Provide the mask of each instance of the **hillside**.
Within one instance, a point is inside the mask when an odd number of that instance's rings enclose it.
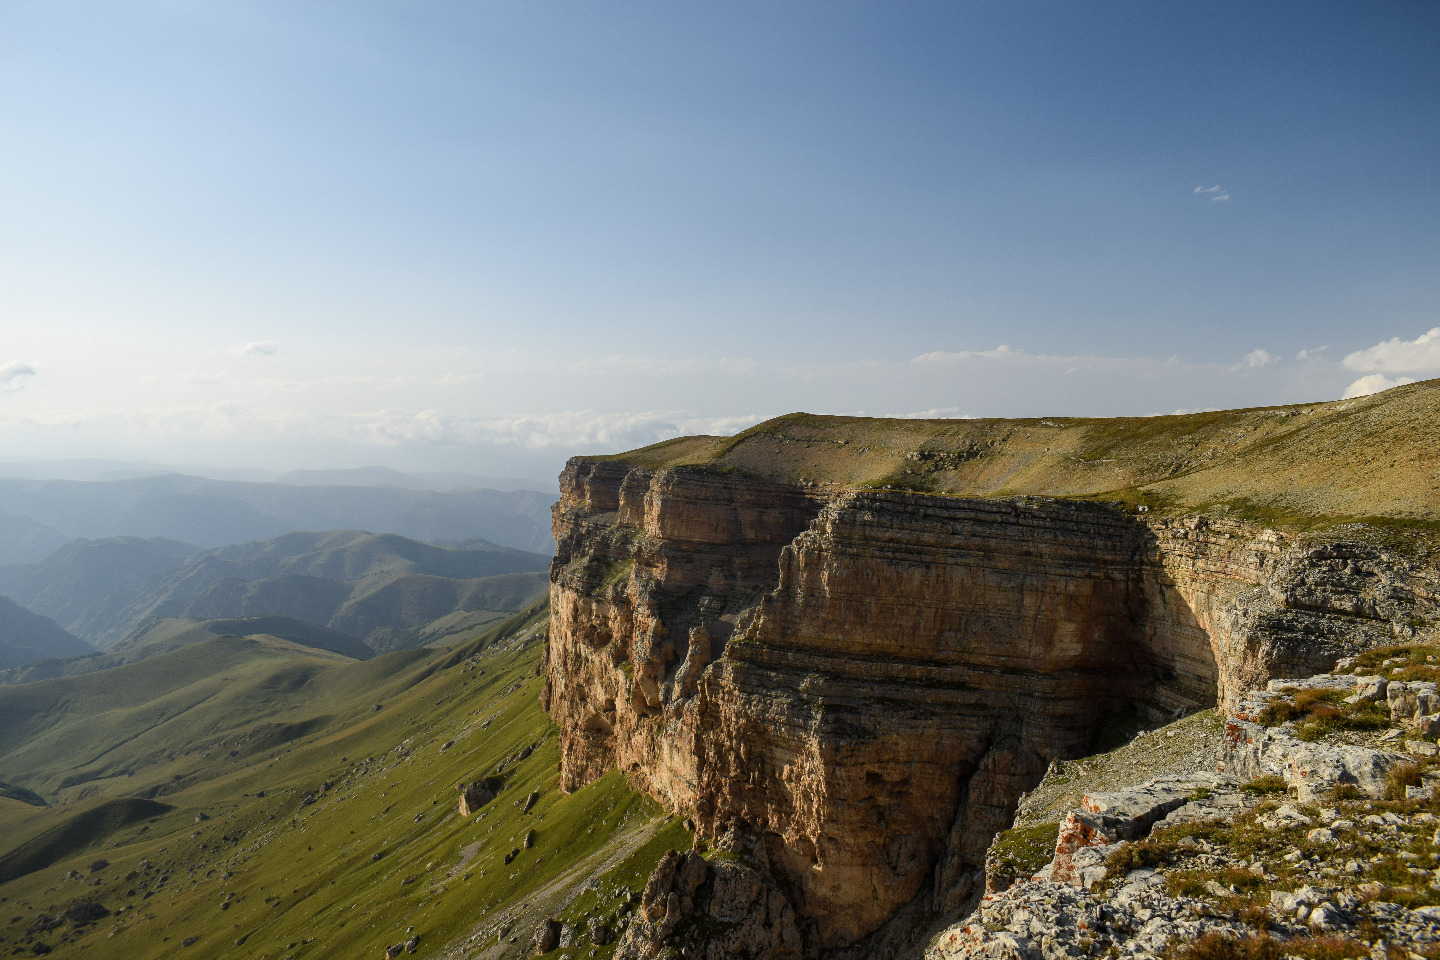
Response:
[[[1361,520],[1428,525],[1440,522],[1440,449],[1434,426],[1440,419],[1440,380],[1431,380],[1352,400],[1156,417],[1084,419],[1059,416],[1033,419],[897,420],[791,414],[771,420],[731,437],[684,437],[611,458],[642,467],[692,467],[781,481],[845,487],[878,487],[968,497],[1030,495],[1122,499],[1172,513],[1210,511],[1294,528]]]
[[[0,671],[0,684],[20,684],[65,677],[76,677],[109,670],[172,651],[184,646],[215,639],[260,635],[318,651],[333,653],[352,659],[368,659],[375,655],[373,650],[352,637],[316,624],[279,616],[266,616],[237,619],[198,621],[181,618],[162,619],[153,622],[129,644],[104,651],[62,659],[45,659]]]
[[[103,954],[118,960],[202,956],[285,957],[384,956],[387,947],[413,940],[421,956],[517,958],[531,954],[530,935],[548,917],[565,923],[567,939],[591,917],[618,933],[650,871],[668,847],[689,848],[689,834],[615,774],[569,796],[557,791],[555,732],[538,705],[544,618],[533,611],[449,651],[405,651],[357,664],[257,638],[218,641],[202,655],[198,645],[130,667],[145,689],[131,699],[97,676],[83,679],[106,699],[82,708],[53,681],[0,691],[0,711],[25,710],[77,730],[121,723],[112,736],[91,729],[82,743],[56,739],[38,722],[0,735],[0,776],[44,792],[48,807],[0,798],[0,893],[17,922],[0,927],[0,950],[32,952],[42,942],[59,958]],[[468,818],[457,813],[455,785],[489,776],[501,784],[499,797]],[[62,786],[107,764],[131,773]],[[146,697],[164,705],[142,717]],[[592,955],[609,958],[614,937]]]
[[[0,669],[12,667],[44,659],[82,656],[93,651],[91,646],[73,636],[49,618],[32,612],[7,597],[0,596]]]

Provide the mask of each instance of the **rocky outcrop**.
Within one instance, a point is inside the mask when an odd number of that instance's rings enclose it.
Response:
[[[789,485],[699,468],[647,469],[616,460],[574,460],[567,466],[555,515],[547,705],[561,731],[561,787],[572,790],[618,765],[671,809],[693,814],[702,840],[739,828],[753,835],[806,940],[816,947],[855,944],[918,896],[952,912],[971,896],[991,838],[1010,824],[1018,796],[1039,781],[1050,760],[1083,754],[1103,717],[1127,709],[1157,720],[1220,701],[1229,705],[1270,676],[1318,671],[1340,656],[1401,634],[1437,604],[1434,571],[1362,544],[1305,544],[1235,521],[1194,516],[1156,520],[1099,503],[1031,498],[973,500],[908,493]]]
[[[793,909],[765,866],[755,860],[754,850],[738,851],[745,840],[730,834],[720,846],[720,855],[709,861],[696,852],[682,854],[669,850],[655,869],[642,896],[639,913],[617,948],[616,960],[637,960],[676,955],[713,960],[799,960],[805,952]]]
[[[1391,728],[1301,741],[1294,722],[1281,723],[1265,709],[1302,691],[1373,690],[1375,676],[1324,676],[1278,682],[1245,698],[1242,710],[1256,719],[1232,720],[1212,761],[1227,773],[1200,770],[1111,792],[1088,794],[1061,822],[1051,863],[984,899],[973,915],[934,937],[925,960],[1058,960],[1086,954],[1126,957],[1237,955],[1237,943],[1249,942],[1251,955],[1309,955],[1303,946],[1319,935],[1331,951],[1349,950],[1351,955],[1393,956],[1386,944],[1428,951],[1440,946],[1440,907],[1424,906],[1440,887],[1433,871],[1415,866],[1433,862],[1440,850],[1436,796],[1440,773],[1433,760],[1411,761],[1401,750],[1403,709],[1391,715]],[[1412,754],[1430,757],[1425,740],[1405,743]],[[1187,955],[1184,943],[1210,946]]]
[[[461,816],[468,817],[493,800],[504,786],[504,781],[502,777],[491,776],[468,783],[458,785],[459,796],[458,811]]]

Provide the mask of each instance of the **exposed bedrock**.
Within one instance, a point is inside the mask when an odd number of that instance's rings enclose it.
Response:
[[[870,933],[919,895],[941,910],[955,910],[968,898],[992,835],[1010,824],[1018,796],[1037,783],[1051,759],[1085,753],[1103,716],[1127,705],[1160,716],[1234,699],[1268,677],[1318,672],[1345,652],[1390,638],[1437,603],[1434,572],[1360,545],[1303,546],[1257,527],[1196,517],[1151,521],[1099,503],[1031,498],[971,500],[883,491],[824,492],[700,470],[631,468],[622,462],[574,460],[566,467],[555,517],[548,707],[561,730],[561,786],[572,790],[618,765],[668,806],[694,815],[702,838],[739,828],[754,833],[813,947],[845,946]]]

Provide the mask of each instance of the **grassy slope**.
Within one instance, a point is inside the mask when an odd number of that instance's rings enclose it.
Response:
[[[789,481],[800,480],[851,487],[890,486],[961,496],[1032,495],[1115,498],[1165,511],[1216,509],[1278,525],[1303,527],[1358,519],[1435,527],[1440,521],[1440,448],[1434,424],[1440,421],[1440,380],[1431,380],[1355,400],[1159,417],[1091,419],[1061,417],[1006,420],[890,420],[793,414],[771,420],[731,438],[686,437],[617,456],[619,460],[657,467],[697,466]]]
[[[602,891],[640,884],[664,847],[688,845],[688,836],[672,821],[660,831],[660,810],[614,773],[569,797],[558,794],[558,750],[553,728],[538,705],[544,613],[516,617],[486,635],[447,651],[408,651],[361,662],[316,663],[311,651],[290,650],[296,666],[311,673],[288,702],[275,701],[267,730],[321,715],[320,727],[258,753],[177,753],[175,771],[187,773],[180,788],[159,798],[177,809],[146,822],[124,825],[50,866],[0,885],[6,909],[24,920],[0,927],[0,953],[10,952],[39,912],[54,913],[74,902],[94,898],[118,913],[78,932],[69,926],[40,935],[60,957],[94,955],[108,958],[381,956],[386,945],[403,941],[410,926],[423,937],[420,955],[431,955],[529,904],[529,918],[513,926],[519,941],[494,950],[494,955],[523,956],[534,920],[552,911],[567,916],[595,907],[593,891],[582,904],[565,905],[594,878]],[[0,798],[0,853],[66,825],[103,802],[97,799],[40,808]],[[528,745],[537,748],[527,760],[507,766],[508,781],[499,798],[470,820],[457,815],[455,784],[494,772],[496,764]],[[169,760],[144,768],[146,781],[172,776]],[[100,855],[113,864],[91,877],[87,867]],[[541,798],[528,815],[520,803],[533,789]],[[302,797],[328,784],[316,803],[301,807]],[[522,849],[528,829],[537,830],[534,849]],[[509,867],[502,860],[515,847],[523,852]],[[620,837],[641,848],[627,858]],[[79,870],[85,880],[62,880],[69,869]],[[152,866],[127,880],[144,857]]]

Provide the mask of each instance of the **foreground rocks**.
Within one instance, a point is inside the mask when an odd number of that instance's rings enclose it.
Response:
[[[1350,673],[1271,683],[1268,690],[1246,696],[1215,755],[1216,772],[1202,770],[1109,793],[1090,795],[1058,825],[1052,859],[1031,876],[997,885],[971,917],[939,934],[926,953],[927,960],[962,958],[1035,960],[1085,956],[1184,957],[1199,944],[1279,941],[1274,956],[1410,956],[1440,948],[1440,808],[1435,796],[1440,770],[1416,734],[1415,712],[1404,699],[1380,713],[1369,663],[1341,662]],[[1390,671],[1423,672],[1432,668],[1435,647],[1400,651]],[[1317,717],[1329,730],[1317,736]]]
[[[743,838],[732,834],[723,839],[710,860],[697,853],[667,852],[648,881],[635,922],[629,926],[615,953],[616,960],[640,960],[673,955],[710,960],[782,960],[803,957],[802,941],[792,906]]]

